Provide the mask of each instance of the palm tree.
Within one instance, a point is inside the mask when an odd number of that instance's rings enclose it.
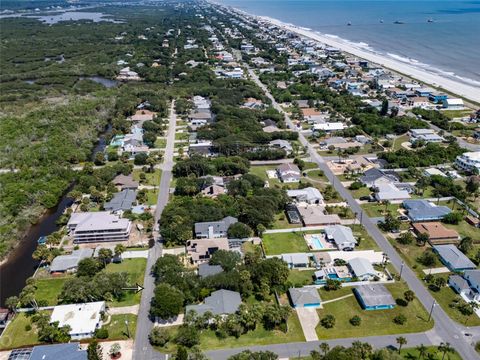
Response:
[[[384,213],[387,214],[388,208],[389,204],[390,206],[390,201],[388,200],[382,200],[382,204],[385,206]]]
[[[442,358],[442,360],[444,360],[445,357],[447,353],[453,353],[454,351],[454,350],[450,345],[448,342],[444,343],[442,342],[439,347],[438,346],[439,351],[443,353]]]
[[[471,319],[470,318],[480,306],[479,305],[476,301],[470,301],[468,304],[468,305],[472,311],[471,312],[471,313],[467,319],[467,321]]]
[[[400,354],[402,346],[407,344],[407,339],[405,337],[401,336],[396,338],[396,341],[399,346],[398,351]]]
[[[427,352],[427,347],[424,345],[422,344],[416,347],[417,352],[418,350],[419,358],[422,359],[425,357],[425,356]]]

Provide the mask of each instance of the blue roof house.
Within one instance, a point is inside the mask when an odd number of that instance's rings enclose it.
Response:
[[[433,250],[438,254],[442,263],[452,271],[460,271],[471,270],[476,269],[476,265],[466,256],[454,245],[449,244],[447,245],[439,245],[433,246]]]
[[[451,212],[451,209],[446,206],[438,206],[426,200],[403,200],[403,207],[408,211],[408,215],[411,221],[415,222],[438,221],[443,219],[447,215]]]

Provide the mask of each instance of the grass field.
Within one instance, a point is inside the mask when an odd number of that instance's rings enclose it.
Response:
[[[136,258],[134,259],[126,259],[121,262],[123,263],[116,264],[112,263],[107,265],[105,271],[110,272],[127,272],[129,275],[130,284],[133,285],[137,283],[141,286],[143,284],[144,276],[147,260],[143,258]],[[127,292],[125,297],[120,301],[116,301],[109,303],[109,306],[117,307],[130,306],[140,303],[141,293]]]
[[[264,248],[267,255],[275,255],[285,253],[306,252],[310,251],[303,237],[303,233],[297,232],[289,232],[287,233],[282,233],[264,234],[262,239]]]
[[[157,137],[157,138],[154,145],[156,149],[157,148],[162,149],[166,147],[166,143],[167,143],[166,139],[164,138]]]
[[[401,350],[401,356],[406,359],[421,359],[417,348],[406,348]],[[439,350],[438,352],[438,347],[433,346],[429,346],[427,349],[427,354],[431,354],[435,357],[429,359],[426,354],[424,357],[425,359],[442,360],[443,354]],[[444,360],[463,360],[457,352],[453,352],[455,353],[450,353],[446,354]]]
[[[156,170],[152,173],[145,173],[147,179],[143,182],[141,182],[142,185],[157,186],[159,186],[162,172],[160,169],[154,169]],[[136,181],[140,182],[140,173],[143,172],[139,169],[134,169],[133,172],[133,179]]]
[[[66,280],[70,278],[68,275],[64,277],[60,277],[40,279],[36,280],[35,285],[37,288],[35,292],[35,297],[37,301],[46,301],[50,305],[56,305],[58,302],[58,297],[62,290],[64,284]]]
[[[309,285],[313,283],[313,278],[314,270],[290,270],[288,280],[290,282],[295,286],[293,287],[300,287],[305,285]]]
[[[338,301],[325,304],[323,309],[318,309],[320,319],[329,313],[334,316],[336,320],[335,326],[329,330],[319,324],[317,327],[317,333],[320,339],[346,338],[349,337],[362,337],[367,333],[371,336],[403,333],[422,332],[432,328],[433,324],[433,320],[427,323],[428,313],[417,299],[413,300],[407,307],[397,305],[395,308],[388,310],[381,310],[367,311],[363,310],[354,296],[349,297]],[[352,288],[347,287],[333,292],[328,292],[322,289],[318,292],[323,300],[335,298],[352,293]],[[403,298],[404,292],[408,289],[406,285],[402,283],[396,283],[387,286],[394,299]],[[393,319],[400,314],[406,315],[407,321],[404,325],[398,325],[393,322]],[[360,326],[352,326],[349,321],[355,315],[360,316],[362,320]]]
[[[2,335],[0,339],[0,350],[15,348],[24,346],[38,344],[39,342],[35,327],[32,325],[30,320],[25,313],[18,313],[12,321],[8,326],[5,331]],[[29,325],[33,328],[27,331],[26,327]]]
[[[369,217],[380,217],[385,216],[385,210],[390,211],[393,217],[399,215],[398,210],[401,206],[398,204],[388,204],[387,207],[383,204],[379,203],[369,203],[365,204],[360,205],[366,212]]]
[[[228,337],[225,339],[219,339],[212,330],[204,330],[200,336],[200,347],[203,351],[219,349],[230,349],[240,347],[244,347],[293,342],[301,342],[305,341],[302,329],[296,313],[293,311],[288,321],[288,332],[286,333],[277,330],[272,331],[264,329],[263,326],[259,326],[254,330],[242,335],[238,338],[232,337]],[[157,347],[158,350],[163,352],[172,353],[176,351],[176,346],[173,342],[169,342],[165,347]],[[177,331],[178,327],[169,327],[168,331],[173,339]]]
[[[157,203],[158,193],[158,189],[150,189],[148,190],[147,191],[147,205],[154,205]]]
[[[127,340],[130,338],[134,338],[135,336],[137,320],[137,316],[132,314],[122,314],[120,315],[112,315],[109,323],[103,326],[103,328],[107,329],[109,334],[108,340]],[[128,321],[128,330],[127,332],[127,325],[124,321]]]

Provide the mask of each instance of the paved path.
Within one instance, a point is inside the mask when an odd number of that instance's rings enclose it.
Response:
[[[325,301],[322,301],[322,305],[325,304],[338,301],[354,296],[353,294],[349,294],[347,295],[333,299]]]
[[[306,340],[307,342],[314,341],[318,341],[318,336],[316,332],[316,327],[319,322],[319,317],[316,308],[309,308],[301,307],[296,309],[297,314]]]
[[[416,275],[408,266],[404,265],[400,256],[360,206],[350,193],[341,183],[326,164],[324,160],[315,150],[307,140],[303,134],[299,133],[299,139],[302,145],[307,148],[311,158],[319,167],[324,173],[340,196],[347,201],[351,209],[363,223],[366,230],[384,252],[389,257],[390,261],[397,271],[403,266],[402,278],[416,295],[425,308],[429,310],[434,302],[434,299]],[[436,306],[433,312],[433,316],[435,323],[434,332],[445,342],[449,342],[465,360],[476,359],[480,358],[474,349],[464,336],[465,328],[450,319],[440,306]],[[266,87],[252,70],[248,69],[250,76],[264,91],[266,95],[272,102],[274,108],[284,114],[287,125],[294,129],[293,123],[290,118],[275,100]]]
[[[112,307],[108,309],[108,314],[112,315],[125,314],[134,314],[134,315],[138,314],[139,309],[139,305],[138,304],[136,305],[121,307]]]
[[[164,359],[165,356],[155,351],[153,347],[149,344],[148,337],[153,324],[149,317],[150,301],[153,295],[155,285],[153,276],[151,275],[150,270],[162,253],[162,246],[158,239],[159,236],[157,232],[155,244],[149,251],[147,263],[141,300],[137,322],[136,337],[133,354],[133,359],[143,360],[144,359]],[[172,177],[172,170],[174,163],[173,159],[176,122],[176,117],[174,104],[173,100],[170,110],[169,125],[167,136],[167,143],[164,156],[163,170],[159,187],[159,191],[156,208],[154,215],[154,223],[157,224],[162,212],[168,201],[169,197],[170,184]]]

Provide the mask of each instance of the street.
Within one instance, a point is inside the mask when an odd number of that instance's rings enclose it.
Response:
[[[150,272],[150,270],[162,253],[162,245],[158,240],[159,236],[158,232],[154,232],[154,236],[156,240],[154,245],[149,251],[144,279],[144,288],[141,299],[138,315],[135,341],[133,355],[133,359],[164,359],[164,355],[156,351],[149,343],[148,336],[153,326],[152,322],[149,318],[150,301],[153,296],[155,286],[154,279]],[[163,210],[167,203],[169,198],[170,184],[172,177],[172,170],[174,163],[173,159],[176,121],[175,106],[174,100],[171,105],[167,137],[167,141],[162,168],[163,170],[159,187],[159,190],[154,218],[154,224],[157,224]]]

